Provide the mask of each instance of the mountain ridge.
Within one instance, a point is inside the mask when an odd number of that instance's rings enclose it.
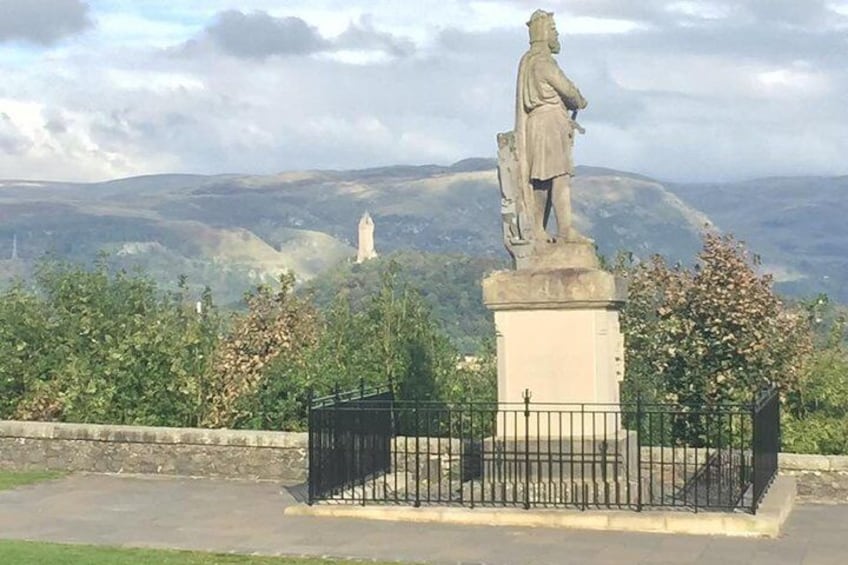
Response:
[[[199,284],[224,287],[223,300],[233,300],[249,285],[275,277],[284,270],[295,269],[303,281],[355,255],[357,220],[366,209],[375,220],[377,252],[409,249],[437,253],[458,253],[483,257],[504,257],[500,220],[500,200],[495,159],[468,158],[449,165],[398,165],[346,171],[286,171],[269,175],[163,173],[88,183],[0,180],[0,259],[0,278],[22,268],[9,266],[12,234],[18,236],[18,260],[29,266],[47,251],[72,260],[88,260],[100,250],[134,249],[115,262],[122,267],[142,263],[159,281],[175,280],[182,270]],[[778,177],[745,181],[685,184],[659,181],[643,175],[594,166],[578,166],[573,195],[576,225],[596,240],[600,252],[610,258],[619,250],[628,250],[643,258],[656,252],[672,260],[690,264],[700,248],[700,233],[708,226],[731,232],[747,242],[781,281],[780,289],[798,296],[826,291],[839,301],[848,301],[848,293],[836,282],[848,275],[848,230],[840,226],[847,211],[848,177]],[[204,228],[187,229],[192,222]]]

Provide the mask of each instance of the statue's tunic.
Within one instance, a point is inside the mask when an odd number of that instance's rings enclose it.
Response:
[[[526,162],[530,179],[543,181],[562,175],[573,175],[572,147],[574,132],[573,122],[568,112],[580,108],[585,104],[585,100],[575,85],[564,75],[551,54],[532,50],[525,54],[519,67],[519,83],[520,107],[526,116],[524,147],[526,152]]]

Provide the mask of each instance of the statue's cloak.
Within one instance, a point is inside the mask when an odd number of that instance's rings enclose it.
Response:
[[[526,102],[524,98],[526,91],[526,83],[529,79],[527,70],[529,61],[538,54],[528,50],[522,57],[519,64],[516,89],[516,108],[514,133],[518,173],[519,195],[526,219],[526,225],[521,226],[522,235],[524,239],[533,239],[533,222],[534,204],[527,157],[527,119]]]

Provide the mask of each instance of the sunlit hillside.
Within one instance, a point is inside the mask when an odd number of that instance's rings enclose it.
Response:
[[[0,278],[24,274],[45,253],[76,261],[90,260],[104,250],[118,267],[142,266],[162,283],[174,283],[180,273],[198,288],[210,284],[221,302],[236,302],[248,286],[292,269],[302,282],[355,255],[357,220],[366,209],[375,220],[377,252],[408,250],[497,258],[506,257],[501,243],[500,198],[494,160],[470,159],[451,166],[402,166],[350,171],[305,171],[266,175],[157,175],[90,184],[0,181]],[[846,179],[773,179],[734,184],[674,185],[627,173],[597,168],[578,168],[573,197],[577,224],[596,240],[600,252],[609,257],[625,249],[642,258],[657,252],[674,261],[690,262],[700,246],[699,232],[707,225],[732,232],[747,240],[787,291],[803,295],[825,290],[839,300],[848,301],[848,292],[835,283],[848,276],[848,231],[841,227],[846,213]],[[14,235],[18,242],[18,261],[9,261]]]

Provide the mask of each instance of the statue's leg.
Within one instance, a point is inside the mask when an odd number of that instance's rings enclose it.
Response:
[[[569,235],[569,231],[572,227],[571,190],[571,177],[568,175],[562,175],[552,179],[552,197],[557,224],[557,232],[559,237],[565,238]]]
[[[554,178],[552,182],[552,199],[557,222],[557,229],[558,237],[564,239],[572,241],[583,241],[588,239],[580,234],[573,225],[573,221],[571,195],[571,183],[572,179],[571,175],[563,175]]]
[[[534,218],[534,229],[537,235],[541,234],[545,239],[549,239],[545,234],[551,211],[552,205],[551,193],[552,189],[551,181],[541,181],[533,180],[533,192],[535,201]],[[542,237],[537,238],[542,240]]]

